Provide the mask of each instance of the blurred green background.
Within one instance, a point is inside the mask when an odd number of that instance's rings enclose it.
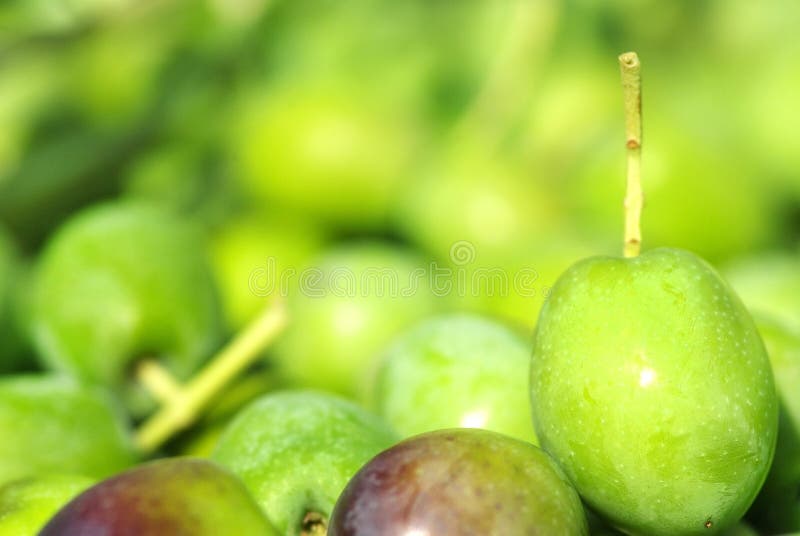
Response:
[[[102,443],[104,419],[115,423],[111,405],[69,384],[54,392],[49,375],[71,376],[109,389],[129,420],[140,421],[162,401],[142,377],[140,363],[159,362],[176,381],[185,382],[279,293],[285,294],[290,325],[196,423],[165,447],[165,454],[208,454],[238,408],[263,393],[285,387],[315,388],[342,394],[375,409],[376,372],[394,340],[428,317],[457,311],[488,316],[530,338],[541,306],[557,278],[572,263],[587,256],[622,254],[625,145],[618,53],[635,49],[643,64],[643,249],[668,246],[690,249],[720,269],[754,314],[786,389],[782,400],[794,425],[799,422],[796,360],[800,346],[800,6],[798,0],[568,0],[423,1],[353,0],[2,0],[0,4],[0,381],[0,425],[15,432],[0,469],[51,470],[52,444],[69,429],[78,447],[123,441],[115,432]],[[761,496],[767,512],[758,524],[787,527],[768,517],[785,506],[795,529],[799,449],[795,436],[784,433],[774,472],[778,483]],[[78,426],[45,425],[55,439],[42,442],[38,423],[56,419],[55,403],[74,419],[84,405],[106,408]],[[341,295],[341,279],[299,288],[298,274],[311,266],[328,276],[344,271],[356,277]],[[117,465],[129,464],[126,442],[108,451]],[[374,288],[376,283],[388,269],[401,288]],[[30,412],[13,400],[24,391],[34,399]],[[444,279],[414,278],[421,268],[426,276],[449,269]],[[36,381],[12,377],[30,371],[42,372]],[[63,449],[70,461],[95,460]],[[466,381],[457,374],[441,383]]]
[[[364,239],[401,245],[423,259],[452,264],[451,245],[464,240],[473,248],[468,268],[535,269],[538,296],[467,296],[453,307],[494,314],[529,328],[550,283],[570,262],[589,254],[619,254],[622,242],[624,171],[623,118],[616,54],[632,48],[642,57],[644,84],[644,249],[665,245],[691,249],[719,266],[769,250],[795,255],[800,224],[800,61],[800,3],[792,1],[544,1],[445,2],[226,0],[132,2],[128,0],[10,0],[0,6],[0,221],[19,256],[30,260],[61,222],[87,205],[114,197],[139,198],[166,205],[203,229],[219,280],[231,330],[242,324],[264,299],[254,295],[249,276],[271,256],[284,266],[303,267],[331,247]]]

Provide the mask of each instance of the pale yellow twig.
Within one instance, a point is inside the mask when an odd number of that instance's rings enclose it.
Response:
[[[627,52],[619,56],[624,100],[627,159],[627,182],[625,202],[625,234],[624,257],[634,257],[639,254],[642,240],[640,222],[643,203],[643,197],[641,179],[642,116],[641,111],[641,68],[639,58],[635,52]]]
[[[192,424],[212,400],[239,374],[260,355],[261,351],[269,345],[280,333],[289,321],[284,302],[275,302],[225,346],[209,364],[196,376],[171,396],[167,403],[141,425],[135,436],[135,443],[142,452],[147,453],[154,451],[176,433]]]
[[[136,382],[143,387],[154,398],[159,402],[163,404],[167,403],[177,396],[181,389],[181,385],[177,382],[170,372],[154,359],[144,359],[137,364],[135,371]]]

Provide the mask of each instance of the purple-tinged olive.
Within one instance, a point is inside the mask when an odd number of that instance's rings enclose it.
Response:
[[[328,536],[424,536],[453,535],[552,536],[588,534],[586,517],[579,497],[564,475],[547,454],[533,445],[498,433],[477,429],[450,429],[431,432],[405,440],[375,457],[352,478],[337,502],[330,521]]]

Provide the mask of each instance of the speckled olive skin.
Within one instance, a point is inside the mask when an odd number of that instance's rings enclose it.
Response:
[[[65,505],[42,529],[39,536],[83,536],[92,535],[115,536],[218,536],[222,535],[277,536],[278,532],[270,525],[241,482],[227,471],[208,460],[185,458],[171,458],[148,463],[106,480],[90,488]]]
[[[373,397],[376,410],[404,437],[439,429],[460,427],[488,429],[536,443],[527,394],[530,344],[526,338],[496,321],[473,315],[451,314],[432,318],[421,323],[398,339],[384,356],[378,373]]]
[[[531,391],[534,420],[542,447],[556,458],[588,504],[625,532],[650,536],[667,535],[713,534],[734,523],[745,513],[765,479],[775,448],[778,406],[771,368],[763,345],[749,314],[728,286],[708,264],[689,252],[673,249],[657,249],[631,259],[599,257],[578,262],[559,279],[539,318],[531,370]]]
[[[404,441],[377,456],[356,474],[338,500],[331,519],[328,536],[408,536],[412,535],[549,536],[584,535],[588,533],[586,518],[578,495],[550,457],[535,446],[494,432],[476,429],[451,429],[426,433]]]
[[[326,521],[334,503],[351,476],[374,455],[395,443],[397,437],[382,420],[345,399],[311,391],[285,391],[264,396],[245,408],[225,430],[212,457],[241,477],[267,516],[282,533],[290,536],[299,534],[306,514],[313,511]]]

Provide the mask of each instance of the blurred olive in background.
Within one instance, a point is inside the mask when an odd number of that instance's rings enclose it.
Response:
[[[362,401],[378,356],[413,324],[441,312],[486,314],[522,336],[530,335],[557,276],[578,258],[619,253],[623,227],[624,131],[617,54],[635,49],[643,60],[643,248],[670,246],[690,249],[718,266],[759,321],[784,393],[784,430],[796,427],[792,393],[800,319],[800,108],[795,104],[800,91],[800,3],[790,0],[757,3],[746,0],[466,2],[223,0],[136,2],[130,0],[10,1],[0,7],[0,374],[50,369],[120,391],[136,417],[153,408],[134,380],[136,363],[152,356],[180,380],[190,378],[226,337],[242,329],[270,299],[285,295],[292,326],[195,426],[165,448],[171,453],[208,454],[231,415],[249,399],[284,385],[325,389]],[[761,527],[794,531],[796,500],[796,436],[782,431],[779,465],[750,519]],[[104,425],[75,439],[74,447],[110,440],[121,452],[113,467],[130,463],[126,439]],[[41,381],[66,400],[86,398],[58,380]],[[92,420],[109,421],[94,402],[86,402]],[[29,380],[19,383],[36,396],[42,389]]]
[[[120,394],[135,413],[147,405],[134,377],[135,366],[142,360],[158,361],[177,378],[186,379],[214,351],[221,338],[221,317],[217,294],[199,232],[166,210],[148,204],[129,202],[99,205],[80,213],[59,231],[48,244],[38,263],[30,322],[30,333],[44,366],[84,381],[105,386]]]
[[[278,370],[288,382],[335,392],[366,401],[368,385],[381,351],[402,331],[443,307],[435,293],[424,258],[409,250],[380,242],[365,242],[339,246],[325,251],[311,263],[312,268],[298,273],[288,299],[292,324],[278,341],[271,355]]]
[[[212,262],[226,315],[231,328],[237,329],[242,327],[262,309],[270,298],[287,294],[296,290],[300,273],[311,266],[312,260],[321,250],[325,242],[324,234],[318,225],[292,214],[279,214],[245,213],[228,221],[211,236],[210,250],[212,254]]]
[[[0,379],[0,429],[5,437],[14,439],[0,442],[0,485],[22,478],[68,473],[78,474],[101,479],[134,464],[138,458],[133,447],[128,421],[108,393],[98,388],[83,386],[71,380],[51,375],[9,375]]]
[[[392,117],[391,110],[371,107],[368,98],[359,98],[358,86],[344,87],[329,86],[310,79],[306,85],[260,91],[242,106],[239,119],[235,119],[234,136],[231,141],[238,170],[246,189],[259,200],[295,210],[299,213],[335,226],[358,228],[380,228],[386,224],[392,199],[400,190],[414,140],[413,130],[403,123],[402,117]]]
[[[28,288],[26,279],[25,266],[19,252],[6,231],[0,227],[0,342],[0,372],[7,372],[31,367],[28,350],[24,333],[23,302]]]
[[[754,256],[742,257],[728,264],[724,270],[725,276],[750,310],[787,326],[796,331],[800,331],[800,258],[800,251],[792,252],[778,252],[770,251]]]

